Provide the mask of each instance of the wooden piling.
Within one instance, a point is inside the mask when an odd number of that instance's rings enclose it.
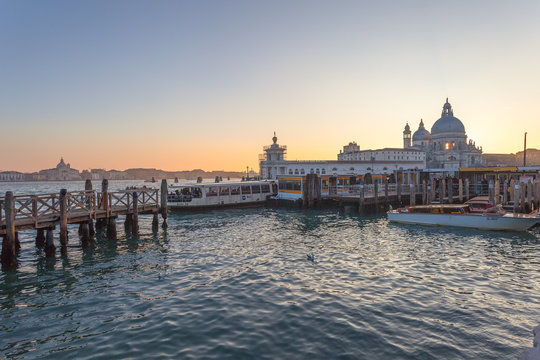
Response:
[[[503,184],[503,196],[502,203],[505,205],[509,204],[508,203],[508,187],[509,185],[507,180],[505,179],[504,183]]]
[[[156,212],[154,213],[153,214],[152,227],[152,231],[154,232],[158,231],[159,225],[158,213]]]
[[[60,233],[59,237],[61,246],[62,255],[65,255],[67,252],[68,235],[67,220],[67,189],[61,189],[60,192],[59,201],[60,219],[60,223],[59,225],[60,229]]]
[[[438,185],[439,185],[438,189],[439,203],[442,204],[444,203],[444,190],[445,184],[444,179],[440,179]]]
[[[90,218],[88,222],[88,233],[90,238],[92,238],[95,234],[93,219],[91,215]],[[93,191],[91,179],[87,179],[85,182],[85,191]],[[86,200],[86,204],[89,209],[91,209],[93,205],[92,197],[88,196],[87,196]]]
[[[44,250],[46,257],[54,257],[56,248],[54,244],[54,236],[53,232],[54,228],[47,228],[46,231],[46,238]]]
[[[448,188],[448,203],[451,204],[453,203],[453,181],[451,177],[450,179],[449,177],[447,186]]]
[[[422,205],[426,205],[427,203],[427,184],[425,178],[422,183]]]
[[[385,211],[388,210],[389,200],[389,188],[388,179],[385,179],[384,187],[385,205]]]
[[[463,203],[463,182],[462,178],[459,178],[458,184],[458,188],[459,202],[462,203]]]
[[[396,186],[398,202],[398,207],[401,207],[402,205],[402,190],[401,183],[397,177],[396,178]]]
[[[529,180],[527,183],[527,198],[526,203],[528,207],[528,211],[532,209],[531,208],[533,204],[533,185],[531,181]]]
[[[495,181],[494,194],[494,204],[496,205],[500,203],[500,181],[498,177],[497,177]]]
[[[444,201],[444,198],[447,197],[447,183],[446,179],[443,178],[442,181],[442,190],[441,205]]]
[[[525,198],[526,190],[526,185],[524,182],[520,182],[520,189],[519,204],[520,212],[525,212],[526,208],[526,202]]]
[[[436,179],[432,179],[431,182],[430,197],[429,204],[431,204],[435,201],[436,197]]]
[[[137,236],[139,231],[138,216],[138,196],[137,192],[133,192],[132,194],[133,202],[133,209],[132,220],[133,218],[132,231],[133,235]]]
[[[517,183],[515,183],[513,191],[513,212],[516,213],[518,212],[519,208],[519,203],[520,185]]]
[[[126,214],[125,220],[124,223],[124,228],[126,233],[128,233],[132,232],[133,219],[132,214]]]
[[[489,181],[488,190],[488,194],[489,202],[494,205],[495,205],[495,195],[493,179]]]
[[[167,204],[167,200],[168,192],[167,183],[166,179],[162,179],[161,188],[161,213],[163,220],[162,228],[167,228],[167,215],[168,217],[167,210],[168,212]]]
[[[515,202],[515,198],[516,192],[515,193],[516,183],[514,179],[511,179],[510,184],[510,201],[514,203]]]
[[[378,192],[378,182],[376,181],[373,182],[374,188],[374,196],[375,212],[378,212],[379,199]]]
[[[465,201],[469,200],[470,198],[470,182],[468,178],[465,179],[465,185],[464,183],[465,189]]]
[[[364,213],[365,209],[365,186],[362,181],[362,183],[360,185],[359,204],[359,211],[361,214]]]
[[[115,216],[110,216],[107,221],[107,225],[106,230],[108,239],[112,240],[116,240],[117,238],[116,218]]]
[[[90,239],[89,223],[88,222],[84,222],[82,223],[81,224],[81,243],[82,247],[86,247],[89,245]]]
[[[43,247],[45,244],[45,236],[44,229],[37,229],[37,232],[35,242],[36,247]]]
[[[409,183],[410,189],[409,198],[410,205],[413,206],[415,205],[416,196],[415,191],[415,186],[412,182],[410,185]]]
[[[4,200],[5,225],[6,227],[6,233],[2,241],[1,260],[2,270],[14,270],[17,266],[16,248],[15,231],[15,207],[13,195],[13,192],[7,191]]]

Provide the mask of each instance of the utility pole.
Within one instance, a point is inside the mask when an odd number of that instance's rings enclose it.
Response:
[[[525,168],[526,164],[526,148],[527,136],[527,132],[525,132],[524,137],[524,150],[523,165]]]

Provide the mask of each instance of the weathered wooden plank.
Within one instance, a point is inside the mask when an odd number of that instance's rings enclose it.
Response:
[[[161,186],[161,213],[163,220],[162,228],[167,228],[168,224],[167,223],[167,211],[168,213],[167,200],[168,192],[167,181],[166,179],[162,179]]]
[[[7,191],[4,200],[5,222],[5,234],[2,243],[1,256],[1,265],[3,270],[15,270],[18,264],[16,255],[15,224],[15,207],[13,195],[13,192]]]

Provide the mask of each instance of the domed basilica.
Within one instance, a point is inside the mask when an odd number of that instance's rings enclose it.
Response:
[[[435,169],[445,168],[446,169],[456,169],[466,167],[473,167],[481,164],[482,158],[482,148],[476,146],[472,140],[467,140],[464,125],[458,118],[454,117],[452,108],[447,98],[443,108],[441,116],[433,125],[430,132],[425,128],[422,118],[417,130],[412,135],[412,144],[411,141],[411,131],[408,122],[403,133],[404,149],[415,148],[425,151],[426,155],[426,164],[428,168]]]

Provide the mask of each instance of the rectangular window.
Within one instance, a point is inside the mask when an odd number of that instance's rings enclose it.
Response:
[[[255,194],[261,193],[261,190],[260,185],[252,185],[252,193]]]
[[[213,196],[217,196],[217,188],[215,187],[210,187],[206,189],[206,196],[209,197]]]
[[[240,193],[240,186],[231,186],[231,195],[239,195]]]
[[[260,187],[262,188],[262,192],[265,193],[270,193],[270,186],[268,184],[264,184]]]
[[[251,194],[251,190],[249,185],[243,185],[242,184],[241,189],[242,194],[246,195],[247,194]]]
[[[228,185],[227,187],[222,186],[221,188],[220,186],[220,196],[225,196],[229,195],[229,189]]]

